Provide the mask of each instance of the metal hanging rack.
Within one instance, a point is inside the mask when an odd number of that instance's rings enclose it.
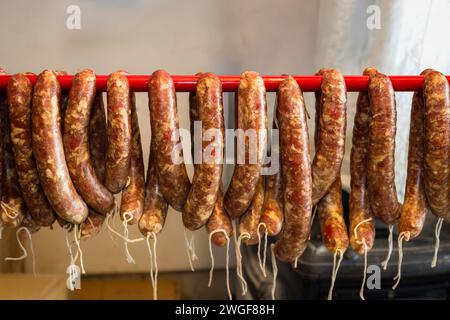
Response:
[[[424,76],[396,75],[391,75],[390,78],[395,91],[419,91],[422,87]],[[197,80],[199,76],[191,75],[172,75],[175,86],[177,92],[190,92],[195,90]],[[312,76],[292,75],[294,79],[298,82],[303,92],[310,92],[319,91],[322,79],[322,76]],[[347,87],[347,91],[352,92],[364,91],[367,89],[369,76],[344,76]],[[147,88],[150,75],[127,75],[130,85],[130,90],[136,92],[147,92]],[[233,92],[237,91],[240,75],[220,75],[224,92]],[[275,92],[281,82],[287,76],[274,76],[266,75],[261,77],[263,77],[267,92]],[[69,89],[72,83],[73,75],[63,75],[58,77],[62,89],[65,90]],[[106,91],[106,82],[109,75],[97,75],[97,91]],[[10,75],[0,75],[0,90],[5,90]],[[33,75],[27,75],[33,84],[36,80],[37,76]],[[446,76],[448,81],[450,82],[450,76]]]

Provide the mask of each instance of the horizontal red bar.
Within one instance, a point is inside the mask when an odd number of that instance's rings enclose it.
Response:
[[[392,82],[395,91],[416,91],[422,89],[423,76],[411,76],[389,76]],[[193,75],[172,75],[177,92],[187,92],[194,91],[198,77]],[[298,82],[303,92],[319,91],[322,79],[322,76],[307,76],[293,75],[294,79]],[[355,92],[366,90],[368,83],[368,76],[344,76],[348,91]],[[150,76],[146,75],[128,75],[131,90],[135,92],[146,92]],[[237,91],[240,76],[234,75],[224,75],[218,77],[222,80],[223,91],[228,92],[232,92]],[[280,83],[287,76],[263,76],[266,88],[266,90],[272,92],[277,90]],[[62,89],[66,90],[70,88],[73,77],[73,75],[65,75],[63,76],[58,76]],[[106,87],[107,75],[97,75],[97,91],[106,91]],[[7,82],[11,75],[0,75],[0,89],[6,88]],[[29,78],[34,85],[37,76],[29,75]],[[449,82],[450,82],[450,76],[446,76]]]

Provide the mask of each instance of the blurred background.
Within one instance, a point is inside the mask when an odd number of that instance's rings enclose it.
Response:
[[[38,73],[47,68],[65,70],[72,75],[83,68],[91,68],[98,74],[107,74],[122,68],[133,74],[150,74],[157,69],[164,69],[173,74],[194,74],[200,71],[210,71],[219,74],[239,74],[246,70],[254,70],[264,74],[276,75],[288,73],[310,75],[324,67],[338,68],[345,75],[360,75],[366,66],[375,66],[385,74],[419,74],[424,68],[434,68],[450,75],[450,43],[447,38],[450,27],[450,1],[326,0],[317,1],[299,0],[249,0],[245,1],[195,0],[139,0],[49,1],[4,0],[0,2],[0,64],[10,74],[27,71]],[[123,242],[118,238],[112,240],[105,228],[99,236],[81,243],[87,275],[82,277],[82,290],[72,294],[73,298],[150,298],[150,291],[148,253],[144,242],[130,245],[130,251],[137,264],[127,264],[124,253]],[[194,265],[197,271],[194,275],[189,268],[180,214],[170,210],[164,230],[158,239],[158,262],[161,275],[160,298],[226,298],[224,273],[225,249],[215,248],[217,275],[212,289],[207,288],[207,271],[210,265],[207,235],[203,228],[195,233],[195,245],[198,258]],[[17,297],[45,298],[59,290],[67,298],[65,270],[70,262],[64,232],[56,225],[53,230],[42,229],[32,237],[36,260],[36,271],[40,278],[35,293],[16,289]],[[398,123],[396,158],[398,193],[402,200],[405,179],[411,93],[398,93],[397,97]],[[12,283],[19,288],[17,276],[32,273],[32,263],[29,257],[25,262],[6,262],[0,259],[0,270],[9,274],[0,279],[0,296],[5,299],[14,295],[5,284]],[[139,118],[145,160],[149,154],[150,128],[146,93],[138,93],[137,98]],[[347,153],[342,172],[344,190],[349,188],[349,156],[356,93],[349,93]],[[5,230],[0,245],[0,258],[20,253],[13,232]],[[178,108],[181,127],[189,128],[187,93],[178,93]],[[224,94],[227,125],[232,126],[233,105],[229,94]],[[313,120],[314,102],[312,93],[305,93],[307,106]],[[74,5],[79,12],[79,28],[71,29]],[[271,115],[275,94],[270,92],[267,97]],[[131,226],[130,238],[140,237],[137,226]],[[228,183],[232,170],[232,166],[224,171],[224,184]],[[117,220],[114,227],[122,233],[122,225]],[[30,278],[25,278],[24,283],[30,283]],[[187,167],[192,176],[192,166]]]

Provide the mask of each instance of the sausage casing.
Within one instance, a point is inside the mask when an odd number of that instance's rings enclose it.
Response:
[[[339,175],[345,148],[346,116],[346,105],[347,101],[345,81],[341,73],[334,69],[322,69],[317,74],[322,75],[321,94],[317,94],[316,102],[321,104],[321,111],[316,117],[321,130],[316,131],[317,149],[312,163],[313,195],[313,204],[316,205]]]
[[[155,151],[154,155],[155,159],[156,170],[158,177],[159,189],[169,204],[177,211],[181,211],[188,195],[190,188],[190,184],[185,165],[183,161],[183,152],[180,140],[179,128],[175,87],[172,79],[166,71],[158,70],[153,73],[149,83],[148,92],[151,123],[152,141]]]
[[[50,203],[55,211],[60,217],[69,222],[75,224],[80,224],[86,219],[88,212],[87,206],[78,194],[75,189],[69,174],[65,159],[61,131],[61,123],[59,107],[60,89],[59,83],[54,73],[50,70],[45,70],[38,76],[34,90],[32,106],[32,132],[33,150],[42,187]]]
[[[221,229],[225,230],[229,240],[233,234],[233,228],[231,220],[227,213],[225,211],[223,205],[223,192],[220,186],[219,189],[212,213],[206,225],[206,228],[209,234],[216,230]],[[226,245],[227,241],[225,235],[221,232],[217,232],[212,235],[211,240],[216,246],[222,246]]]
[[[224,125],[222,95],[222,87],[220,79],[215,75],[211,73],[204,73],[199,76],[196,88],[195,103],[197,111],[197,117],[194,121],[200,121],[202,130],[201,150],[202,162],[194,165],[195,170],[191,187],[187,198],[183,208],[183,222],[186,228],[191,230],[195,230],[205,225],[212,213],[215,204],[221,181],[224,143]]]
[[[423,89],[424,109],[425,154],[424,161],[424,181],[426,197],[432,213],[438,217],[450,220],[450,199],[449,195],[450,189],[449,179],[450,175],[450,111],[449,85],[446,77],[439,72],[435,71],[430,71],[425,76]]]
[[[120,215],[123,220],[128,220],[128,224],[134,224],[138,222],[142,214],[144,206],[145,188],[145,173],[142,149],[140,132],[135,100],[135,95],[133,92],[130,96],[130,101],[132,121],[131,157],[130,159],[129,180],[122,192],[122,195],[120,207]]]
[[[240,234],[247,233],[251,236],[247,239],[244,242],[248,245],[253,245],[258,243],[258,227],[260,220],[264,202],[264,176],[260,175],[256,189],[251,204],[247,210],[240,218],[238,230]]]
[[[89,125],[89,148],[93,165],[95,172],[101,183],[103,183],[105,176],[106,148],[107,149],[107,123],[102,93],[97,93],[92,107]],[[89,209],[88,218],[81,224],[80,231],[80,237],[85,239],[97,235],[100,231],[106,217],[105,215],[97,213],[93,209]]]
[[[371,117],[369,133],[370,140],[369,145],[368,176],[367,174],[368,193],[370,204],[373,214],[389,226],[398,220],[401,208],[397,199],[397,195],[395,183],[395,147],[396,125],[396,109],[395,96],[391,81],[388,77],[380,73],[377,73],[369,77],[369,87],[368,91],[369,95]]]
[[[138,223],[139,229],[144,236],[151,232],[160,233],[165,223],[168,209],[168,204],[161,192],[160,193],[154,156],[155,151],[152,143],[150,150],[145,188],[144,210]]]
[[[350,159],[351,189],[349,200],[350,236],[350,243],[354,251],[359,254],[363,254],[366,247],[368,251],[372,248],[375,237],[375,229],[373,220],[367,220],[372,218],[372,213],[370,207],[367,191],[367,180],[369,141],[370,111],[370,105],[368,93],[366,91],[359,93],[356,106],[356,111],[354,121],[351,152]],[[363,75],[375,74],[378,71],[374,68],[365,68]]]
[[[97,212],[105,215],[114,207],[114,198],[112,194],[100,181],[95,172],[91,158],[89,147],[89,128],[91,113],[96,91],[96,78],[95,74],[92,70],[86,69],[75,75],[72,84],[69,95],[68,103],[64,119],[64,129],[63,140],[66,160],[71,178],[76,189],[89,207],[93,209]]]
[[[55,214],[44,193],[40,183],[32,148],[31,117],[31,111],[32,87],[31,83],[25,74],[17,74],[12,76],[9,80],[7,88],[9,113],[9,117],[11,129],[11,139],[14,155],[17,174],[19,183],[23,198],[30,213],[34,221],[41,226],[51,226],[55,220]]]
[[[258,141],[250,141],[246,137],[243,146],[237,145],[237,160],[231,181],[224,197],[224,205],[225,209],[231,218],[240,217],[248,208],[253,198],[258,181],[267,144],[267,119],[266,92],[264,82],[261,76],[257,72],[248,71],[243,73],[240,80],[238,89],[237,118],[237,129],[243,130],[244,135],[253,133],[253,135]],[[239,163],[243,155],[245,163]],[[245,149],[240,151],[241,147]]]
[[[131,144],[131,118],[129,82],[124,71],[118,71],[113,73],[108,77],[107,84],[107,122],[108,120],[107,132],[108,142],[106,155],[105,178],[105,186],[113,193],[118,193],[124,188],[127,182],[130,162]]]
[[[6,96],[2,95],[0,97],[0,107],[2,116],[4,115],[2,122],[4,121],[3,150],[3,161],[2,190],[1,198],[0,219],[2,225],[9,228],[14,228],[20,226],[27,210],[21,193],[16,170],[10,135],[10,124],[3,119],[8,119],[8,109]]]
[[[423,227],[428,207],[425,194],[423,177],[424,173],[424,107],[421,92],[415,92],[413,98],[412,103],[410,129],[409,136],[408,162],[406,186],[405,187],[405,198],[400,215],[399,225],[398,226],[400,234],[404,234],[407,241],[418,236]]]
[[[284,210],[284,226],[281,236],[276,243],[274,250],[277,257],[283,261],[292,262],[304,252],[311,230],[312,200],[312,180],[309,147],[309,141],[305,106],[303,96],[297,83],[292,77],[288,77],[280,85],[277,95],[277,115],[280,131],[280,146],[282,177]]]

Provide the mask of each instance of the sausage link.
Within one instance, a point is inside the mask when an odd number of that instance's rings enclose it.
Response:
[[[32,216],[29,212],[26,212],[20,226],[26,227],[29,231],[32,234],[38,232],[40,229],[40,225],[36,223]]]
[[[145,188],[145,192],[144,209],[138,224],[139,229],[144,236],[151,232],[158,233],[162,230],[166,219],[168,208],[168,204],[159,189],[158,178],[156,171],[155,159],[154,156],[155,152],[153,143],[151,143],[147,174]]]
[[[237,128],[243,130],[244,135],[248,134],[255,133],[257,138],[257,142],[253,141],[249,142],[249,139],[245,138],[244,149],[240,152],[239,150],[241,146],[238,146],[238,160],[240,154],[244,156],[245,163],[240,164],[237,160],[229,187],[224,198],[224,205],[225,209],[231,218],[236,218],[241,216],[248,208],[253,198],[258,181],[267,144],[267,119],[266,92],[263,79],[257,72],[247,71],[242,74],[238,88],[237,119]],[[253,159],[256,155],[257,159]]]
[[[450,218],[450,200],[449,196],[450,188],[449,182],[450,168],[450,109],[449,86],[446,77],[439,72],[433,70],[425,75],[423,90],[424,108],[425,155],[424,160],[424,179],[425,191],[429,206],[433,214],[448,221]]]
[[[67,168],[64,152],[60,127],[61,123],[59,108],[60,88],[59,83],[54,73],[50,70],[44,70],[38,77],[35,85],[32,106],[32,134],[33,150],[41,183],[48,200],[57,214],[62,218],[70,223],[79,224],[86,219],[88,212],[87,206],[75,190]]]
[[[191,230],[195,230],[205,225],[212,213],[217,197],[221,181],[224,143],[224,125],[222,95],[222,87],[220,79],[215,75],[211,73],[204,73],[199,76],[196,88],[196,101],[197,117],[195,120],[201,122],[202,132],[202,163],[193,165],[195,169],[191,187],[187,198],[183,208],[183,222],[186,228]]]
[[[159,189],[167,201],[175,210],[180,211],[182,210],[190,189],[190,184],[185,165],[183,161],[183,150],[180,142],[179,125],[177,111],[176,95],[173,80],[167,72],[162,70],[158,70],[153,73],[149,83],[148,91],[150,115],[151,121],[152,143],[155,149],[154,157],[159,186]]]
[[[233,234],[233,228],[231,219],[225,211],[223,205],[223,194],[222,187],[219,185],[219,189],[212,213],[206,225],[206,228],[209,234],[216,230],[221,229],[225,230],[229,240]],[[217,246],[222,246],[226,245],[227,241],[226,236],[221,232],[212,234],[211,241]]]
[[[256,189],[251,204],[247,210],[240,218],[238,230],[239,234],[248,233],[251,237],[245,240],[246,245],[253,245],[258,243],[258,227],[260,220],[264,202],[264,176],[260,175]]]
[[[368,89],[370,104],[371,119],[369,131],[369,149],[368,172],[367,178],[369,202],[374,216],[379,218],[385,223],[389,225],[393,224],[398,220],[401,208],[401,206],[398,201],[395,183],[395,147],[396,125],[396,109],[395,96],[391,81],[388,77],[380,73],[377,73],[369,77],[369,89]]]
[[[274,236],[278,235],[282,228],[284,219],[283,210],[283,197],[281,175],[281,168],[276,174],[265,176],[265,189],[263,210],[261,214],[260,223],[264,223],[268,236]],[[279,151],[278,147],[272,146],[271,149],[271,159],[279,158]],[[278,130],[278,126],[274,118],[273,128]]]
[[[99,180],[103,183],[105,178],[105,165],[106,161],[107,139],[107,123],[104,103],[102,93],[97,93],[92,107],[90,120],[89,125],[89,148],[91,156],[93,167],[97,176]]]
[[[131,145],[131,117],[130,102],[129,83],[125,73],[121,71],[113,72],[108,78],[107,83],[107,117],[108,123],[107,132],[108,142],[106,155],[105,178],[105,186],[113,193],[118,193],[124,188],[127,182],[130,161]]]
[[[16,170],[10,135],[10,124],[4,119],[8,119],[8,113],[7,100],[5,95],[0,95],[0,105],[2,117],[4,124],[3,147],[3,164],[2,187],[0,217],[1,222],[5,227],[14,228],[20,226],[27,211],[20,189]]]
[[[404,234],[406,241],[417,237],[420,233],[423,227],[428,207],[425,194],[423,177],[424,159],[424,106],[421,92],[415,92],[413,98],[412,103],[409,140],[408,160],[407,177],[405,189],[405,198],[400,215],[399,226],[399,233]]]
[[[102,183],[104,182],[105,174],[106,150],[107,148],[107,136],[106,129],[107,131],[105,108],[104,106],[102,93],[97,93],[92,107],[89,125],[89,148],[94,169],[97,176]],[[100,231],[106,217],[105,215],[97,213],[93,209],[89,209],[88,218],[81,224],[80,231],[80,236],[85,239],[97,235]]]
[[[30,213],[35,222],[41,226],[51,226],[55,220],[55,214],[44,193],[40,183],[32,148],[31,117],[31,110],[32,86],[25,74],[17,74],[10,77],[7,87],[10,127],[11,125],[11,139],[15,161],[16,169],[19,183],[23,198]]]
[[[145,192],[145,171],[142,150],[141,139],[135,100],[135,94],[131,92],[130,101],[132,121],[132,129],[131,152],[129,175],[129,181],[123,190],[122,195],[120,209],[120,216],[122,220],[129,220],[127,224],[134,224],[138,222],[143,212]]]
[[[339,251],[344,253],[348,247],[349,241],[346,225],[343,216],[344,212],[342,204],[342,189],[340,176],[338,177],[328,190],[324,197],[320,200],[317,208],[317,212],[319,219],[321,229],[322,239],[325,245],[330,252],[334,253]]]
[[[106,218],[106,216],[102,214],[100,214],[91,209],[89,209],[89,213],[87,218],[81,225],[80,233],[80,237],[81,239],[85,239],[96,236],[101,230],[103,224]]]
[[[63,141],[67,166],[74,185],[76,189],[89,207],[93,209],[97,212],[105,215],[114,207],[114,198],[112,194],[99,180],[94,170],[89,148],[89,125],[91,112],[96,90],[95,85],[96,79],[95,74],[92,70],[86,69],[74,75],[70,91],[67,108],[64,120],[64,128]]]
[[[373,246],[375,235],[374,220],[366,220],[372,218],[372,213],[370,207],[367,191],[367,178],[369,143],[370,109],[370,104],[367,91],[359,93],[357,101],[356,112],[354,122],[350,160],[351,188],[349,199],[350,237],[350,243],[354,251],[358,254],[364,254],[365,248],[370,251]],[[368,76],[377,72],[376,68],[366,68],[362,74]]]
[[[296,81],[290,76],[280,84],[277,95],[277,117],[280,129],[280,146],[285,223],[281,237],[276,243],[274,250],[277,257],[283,261],[292,262],[304,252],[311,230],[312,202],[312,180],[309,150],[309,141],[306,114],[306,110],[302,93]]]
[[[312,164],[313,198],[313,205],[316,205],[339,175],[345,148],[346,116],[346,105],[347,101],[345,81],[341,73],[334,69],[322,69],[317,74],[322,76],[321,93],[316,95],[316,104],[320,103],[322,112],[316,115],[316,121],[322,129],[316,132],[315,138],[317,149]]]
[[[333,253],[338,252],[344,253],[348,246],[349,242],[347,230],[343,216],[342,195],[342,190],[340,174],[340,165],[336,180],[331,185],[325,194],[319,201],[317,208],[323,242],[328,250]],[[335,73],[336,81],[327,81],[322,83],[322,95],[316,95],[318,102],[316,99],[316,110],[315,143],[319,150],[319,143],[329,146],[333,144],[328,140],[337,138],[338,141],[345,139],[346,129],[346,103],[337,104],[337,108],[340,116],[335,116],[334,120],[336,126],[343,129],[336,134],[332,133],[326,135],[321,132],[327,129],[323,127],[324,123],[321,119],[327,119],[328,115],[323,113],[328,111],[324,106],[324,101],[342,101],[341,97],[346,95],[346,88],[342,78],[336,70],[322,70],[318,72],[327,78],[326,74]],[[337,147],[339,150],[342,146],[339,142]],[[339,121],[344,122],[339,126]],[[334,98],[333,95],[340,98]]]
[[[224,229],[230,239],[233,233],[233,228],[231,220],[227,213],[225,211],[223,205],[223,199],[222,182],[220,178],[219,188],[213,210],[205,226],[209,235],[216,230],[220,229]],[[192,158],[194,158],[194,133],[195,129],[194,123],[199,119],[198,112],[196,94],[194,91],[189,94],[190,127],[191,137],[191,150]],[[225,236],[222,232],[212,234],[211,241],[217,246],[223,246],[226,244],[227,240]],[[196,75],[200,76],[201,72]]]

